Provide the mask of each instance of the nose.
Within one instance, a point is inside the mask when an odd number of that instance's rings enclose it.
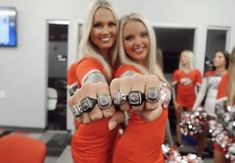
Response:
[[[109,33],[109,29],[108,26],[104,26],[102,29],[102,32],[100,33],[104,34],[108,34]]]
[[[142,42],[140,37],[136,37],[135,40],[135,44],[137,44],[137,45],[141,43]]]

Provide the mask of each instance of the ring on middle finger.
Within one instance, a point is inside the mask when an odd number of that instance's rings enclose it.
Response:
[[[145,93],[145,98],[148,102],[152,103],[157,102],[160,100],[161,93],[160,95],[160,90],[159,90],[155,87],[151,87],[147,89]]]
[[[109,108],[112,104],[112,101],[110,95],[106,94],[101,94],[103,95],[99,95],[97,99],[98,105],[100,109],[105,109]]]
[[[97,103],[97,100],[93,98],[89,97],[86,97],[82,99],[80,103],[80,106],[83,112],[89,112],[94,108]]]
[[[114,100],[115,101],[113,101],[115,105],[120,105],[124,103],[127,99],[127,97],[124,93],[118,92],[114,93],[114,97],[113,95]]]
[[[142,92],[138,91],[130,91],[128,95],[128,101],[130,105],[134,106],[138,106],[142,104],[144,100],[144,94]]]

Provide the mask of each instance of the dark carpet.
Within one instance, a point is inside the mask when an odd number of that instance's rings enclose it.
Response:
[[[47,155],[50,156],[55,156],[57,157],[61,155],[66,146],[70,144],[71,139],[71,135],[66,133],[57,133],[46,143],[47,149]]]
[[[9,134],[13,132],[10,130],[5,130],[1,133],[0,134],[0,138]]]

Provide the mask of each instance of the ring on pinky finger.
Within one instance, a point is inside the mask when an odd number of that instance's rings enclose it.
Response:
[[[76,117],[77,118],[81,116],[83,112],[83,111],[80,105],[78,104],[77,104],[73,106],[71,110],[75,118]]]
[[[145,93],[145,97],[146,101],[151,102],[149,103],[159,102],[161,95],[160,90],[159,90],[155,87],[151,87],[147,89]]]

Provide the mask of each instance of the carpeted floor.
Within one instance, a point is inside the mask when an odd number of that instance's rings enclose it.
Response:
[[[66,146],[70,144],[71,137],[70,134],[64,133],[57,133],[46,143],[47,149],[47,155],[50,156],[57,156],[57,157],[61,155]]]
[[[70,145],[71,138],[71,134],[65,131],[48,130],[43,132],[37,132],[25,130],[13,130],[1,129],[0,127],[0,138],[12,133],[17,133],[22,134],[35,139],[38,139],[45,143],[47,148],[47,156],[58,157],[59,157],[67,146]]]

